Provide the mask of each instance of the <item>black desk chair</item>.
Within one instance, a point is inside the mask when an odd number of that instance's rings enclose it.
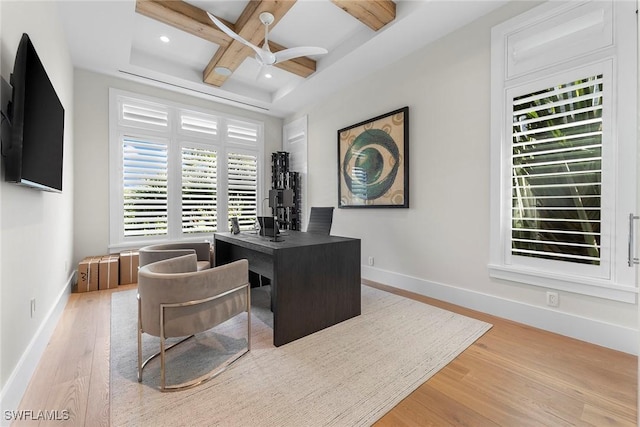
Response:
[[[322,234],[329,235],[331,230],[333,215],[334,207],[311,207],[309,222],[306,231],[310,233]]]

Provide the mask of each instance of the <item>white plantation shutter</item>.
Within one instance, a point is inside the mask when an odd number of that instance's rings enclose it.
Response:
[[[259,128],[257,124],[235,120],[227,120],[227,129],[226,133],[227,141],[235,146],[250,148],[254,148],[257,146],[259,134]]]
[[[228,190],[228,218],[237,217],[241,231],[253,228],[257,217],[258,199],[258,157],[255,149],[258,145],[258,140],[260,136],[260,127],[256,124],[232,119],[227,119],[226,124],[226,131],[225,135],[227,143],[230,147],[227,156]]]
[[[168,128],[169,124],[169,114],[168,109],[160,105],[156,105],[151,103],[127,102],[123,102],[121,108],[120,123],[124,125],[149,129],[157,128],[162,129]]]
[[[128,138],[124,138],[122,145],[123,159],[123,173],[122,177],[124,221],[124,237],[167,235],[167,210],[168,199],[167,188],[167,147],[166,143]]]
[[[512,254],[522,256],[586,264],[599,265],[601,260],[601,227],[603,96],[603,75],[597,75],[513,98],[512,165]]]
[[[189,233],[213,232],[217,230],[217,152],[204,148],[195,148],[182,146],[182,233]]]
[[[191,132],[199,134],[210,135],[214,136],[218,134],[218,124],[216,119],[210,115],[200,114],[188,111],[181,113],[180,126],[183,131]]]
[[[246,230],[252,228],[255,223],[257,215],[258,183],[258,179],[257,156],[250,154],[243,154],[230,152],[227,157],[228,185],[228,218],[237,217],[241,230]]]
[[[117,90],[110,89],[110,249],[138,247],[151,243],[173,240],[211,240],[213,232],[229,230],[228,218],[238,216],[243,230],[254,227],[261,193],[259,177],[263,155],[264,140],[263,123],[237,117],[233,117]]]

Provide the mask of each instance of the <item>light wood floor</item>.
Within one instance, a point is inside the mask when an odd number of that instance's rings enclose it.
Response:
[[[491,323],[494,327],[381,419],[376,426],[514,426],[637,426],[637,357],[607,349],[445,303],[372,283],[367,284]],[[70,421],[52,421],[50,425],[109,426],[109,379],[110,301],[112,292],[135,288],[134,284],[114,290],[72,295],[20,405],[21,410],[59,410],[70,408]],[[38,425],[34,422],[17,423],[13,425]]]

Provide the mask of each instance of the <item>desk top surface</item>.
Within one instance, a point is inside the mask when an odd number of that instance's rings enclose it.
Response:
[[[236,244],[247,247],[255,247],[266,248],[275,250],[317,245],[336,243],[351,241],[360,241],[360,239],[345,237],[324,235],[290,230],[286,230],[286,234],[279,236],[277,242],[271,241],[272,237],[265,237],[257,235],[255,232],[242,232],[238,234],[233,234],[229,232],[214,233],[214,239]]]

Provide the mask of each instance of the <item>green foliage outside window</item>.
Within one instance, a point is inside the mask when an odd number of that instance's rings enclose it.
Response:
[[[513,102],[512,165],[512,254],[516,255],[594,265],[600,265],[601,223],[602,142],[602,74],[514,98]]]

